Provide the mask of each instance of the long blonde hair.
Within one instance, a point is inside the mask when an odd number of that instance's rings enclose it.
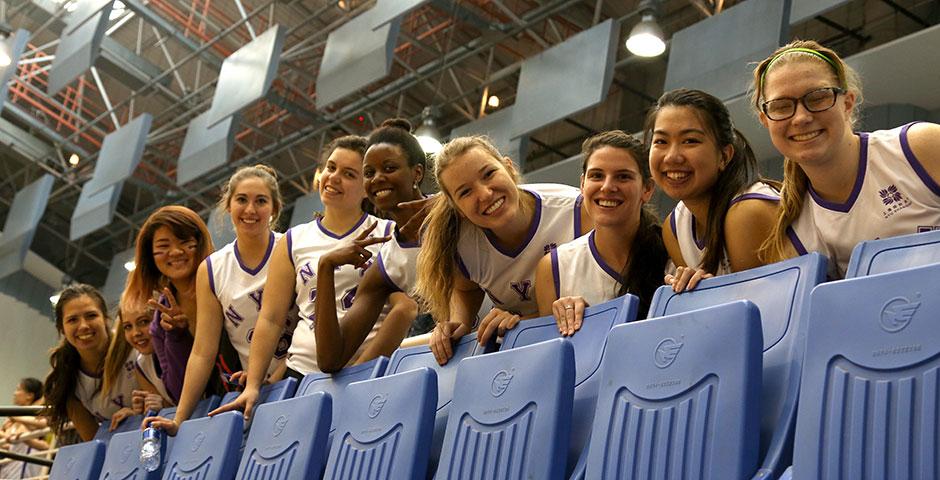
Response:
[[[450,316],[450,299],[453,292],[458,240],[461,232],[461,218],[455,203],[443,186],[441,179],[442,172],[450,165],[472,149],[479,149],[499,161],[518,185],[519,179],[517,172],[505,166],[502,155],[486,136],[471,136],[456,138],[447,143],[435,157],[433,168],[434,178],[440,188],[441,193],[434,198],[429,212],[422,225],[422,245],[417,262],[417,281],[413,294],[423,302],[425,308],[437,322],[448,321]]]
[[[859,108],[863,100],[861,81],[856,71],[846,64],[836,52],[812,40],[796,40],[781,47],[757,65],[753,72],[753,79],[750,94],[753,108],[760,114],[764,82],[768,72],[781,66],[800,61],[813,61],[818,62],[832,70],[841,88],[855,95],[855,103],[849,119],[853,127],[857,124]],[[787,232],[790,226],[799,216],[802,209],[804,198],[809,186],[809,180],[802,168],[792,160],[784,158],[784,175],[778,216],[770,235],[759,248],[759,256],[762,261],[769,263],[779,261],[788,257],[788,247],[790,243]]]

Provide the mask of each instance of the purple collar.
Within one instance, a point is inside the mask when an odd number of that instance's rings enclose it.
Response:
[[[275,241],[274,234],[273,232],[269,232],[268,244],[264,255],[262,259],[254,269],[247,267],[242,258],[238,246],[237,238],[234,244],[234,254],[240,268],[246,273],[253,276],[255,275],[263,269],[271,255]]]
[[[359,220],[358,220],[354,226],[350,228],[347,232],[338,235],[332,232],[322,225],[322,217],[318,217],[316,220],[316,224],[321,231],[328,236],[335,239],[343,239],[351,233],[358,229],[365,221],[368,216],[368,213],[363,213]]]
[[[813,200],[820,206],[829,210],[845,213],[851,210],[860,192],[863,185],[867,168],[868,138],[868,134],[863,132],[858,134],[860,138],[860,150],[858,166],[855,182],[851,193],[845,203],[830,202],[820,197],[813,188],[811,183],[808,184],[808,190]]]
[[[498,244],[496,236],[488,229],[483,229],[485,236],[493,247],[502,254],[509,257],[514,258],[524,251],[535,235],[540,224],[542,209],[542,201],[539,195],[535,192],[520,188],[520,191],[530,194],[535,198],[535,209],[529,229],[523,242],[518,247],[513,250],[507,250],[503,248]]]
[[[589,235],[588,242],[590,251],[598,266],[615,280],[620,283],[621,277],[619,273],[604,260],[600,254],[596,246],[595,236],[595,232],[593,229]]]

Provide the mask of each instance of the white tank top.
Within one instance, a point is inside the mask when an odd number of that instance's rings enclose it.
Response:
[[[206,259],[209,275],[210,287],[221,305],[226,332],[241,361],[242,369],[247,369],[250,344],[261,308],[264,288],[268,271],[270,257],[276,242],[283,234],[271,232],[267,249],[260,263],[253,269],[249,268],[243,263],[235,240],[212,254]],[[289,312],[284,324],[286,328],[277,345],[274,358],[270,364],[267,373],[271,373],[279,367],[286,357],[291,341],[292,334],[297,324],[297,310],[294,306]]]
[[[411,297],[415,286],[417,275],[417,257],[420,251],[421,243],[417,242],[410,243],[401,241],[393,228],[392,239],[382,245],[376,259],[376,264],[389,287],[395,290],[403,292]]]
[[[621,285],[619,271],[605,262],[601,257],[597,249],[595,241],[595,234],[593,230],[587,234],[567,243],[560,245],[550,253],[556,298],[568,296],[581,296],[588,305],[596,305],[616,297]]]
[[[940,185],[930,177],[910,148],[906,135],[913,123],[890,130],[882,130],[869,133],[860,133],[860,155],[855,184],[847,202],[839,204],[823,200],[810,186],[804,198],[802,211],[792,227],[800,239],[793,243],[798,253],[803,254],[810,251],[820,252],[829,258],[829,278],[843,279],[853,248],[862,241],[940,229]]]
[[[690,210],[680,201],[670,216],[670,227],[678,242],[683,260],[687,266],[697,267],[701,266],[704,256],[706,246],[704,240],[700,240],[697,235],[695,223],[695,218]],[[780,197],[778,191],[768,184],[761,182],[756,182],[732,199],[729,204],[729,208],[736,203],[744,200],[757,199],[778,202]],[[717,275],[724,275],[732,272],[726,251],[717,272],[712,272]]]
[[[163,398],[165,406],[175,405],[172,398],[168,393],[162,380],[157,372],[156,365],[157,360],[154,354],[146,355],[142,354],[138,354],[136,361],[136,366],[141,375],[154,386]]]
[[[497,246],[491,232],[479,228],[465,220],[461,223],[457,257],[458,267],[465,277],[477,284],[486,292],[495,307],[523,316],[538,314],[534,282],[536,267],[539,260],[557,246],[570,241],[579,236],[581,227],[581,197],[578,189],[566,185],[550,184],[532,184],[519,187],[535,198],[534,219],[525,241],[514,251],[507,251]]]
[[[78,380],[74,394],[78,400],[96,419],[99,423],[110,420],[112,415],[122,408],[132,406],[132,392],[139,387],[134,374],[136,367],[136,359],[138,355],[137,350],[131,350],[123,365],[110,393],[104,396],[101,390],[101,378],[92,376],[79,370]]]
[[[377,222],[376,228],[370,236],[386,236],[391,230],[392,222],[368,214],[364,214],[351,230],[341,235],[337,235],[324,228],[319,219],[291,228],[287,233],[287,243],[296,276],[295,281],[296,303],[299,309],[299,322],[294,334],[288,351],[287,366],[292,369],[303,374],[318,371],[316,355],[316,347],[314,327],[315,323],[316,275],[320,257],[344,242],[351,242],[372,223]],[[365,271],[374,260],[374,256],[361,270],[349,265],[340,266],[334,273],[334,283],[337,320],[342,322],[347,311],[351,306],[359,283]],[[387,303],[382,313],[358,351],[351,358],[356,359],[376,334],[389,310]],[[379,252],[381,245],[375,244],[366,248],[375,255]]]

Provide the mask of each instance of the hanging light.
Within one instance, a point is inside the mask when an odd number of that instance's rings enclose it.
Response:
[[[136,267],[135,261],[134,260],[130,260],[126,262],[125,262],[123,266],[128,272],[132,272]]]
[[[12,63],[12,59],[9,52],[8,52],[6,47],[5,42],[0,42],[5,44],[0,46],[0,68],[4,68],[8,66]]]
[[[424,108],[422,115],[422,124],[415,130],[414,134],[419,143],[426,154],[435,154],[441,150],[442,146],[441,140],[442,136],[436,125],[436,120],[437,114],[436,109],[429,106]]]
[[[58,302],[60,298],[60,294],[57,293],[49,297],[49,299],[52,305],[56,305]]]
[[[626,47],[632,54],[643,57],[655,57],[661,55],[665,50],[665,46],[664,35],[656,20],[656,6],[654,1],[649,0],[645,0],[640,3],[639,10],[641,13],[641,21],[633,27],[626,42]]]
[[[80,161],[80,158],[78,154],[74,153],[72,153],[68,159],[68,163],[73,167],[78,165]]]
[[[487,104],[492,108],[498,108],[500,104],[500,100],[498,96],[494,95],[490,95],[487,101]]]

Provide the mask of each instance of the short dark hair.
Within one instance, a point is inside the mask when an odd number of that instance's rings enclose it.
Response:
[[[39,380],[35,378],[31,377],[25,377],[20,380],[20,385],[23,390],[28,393],[32,394],[34,402],[42,397],[43,387],[43,383]]]
[[[379,144],[390,144],[401,148],[407,159],[409,166],[421,165],[426,168],[427,157],[415,136],[411,134],[412,126],[406,119],[400,118],[392,118],[384,121],[377,129],[372,132],[368,138],[368,147]]]

